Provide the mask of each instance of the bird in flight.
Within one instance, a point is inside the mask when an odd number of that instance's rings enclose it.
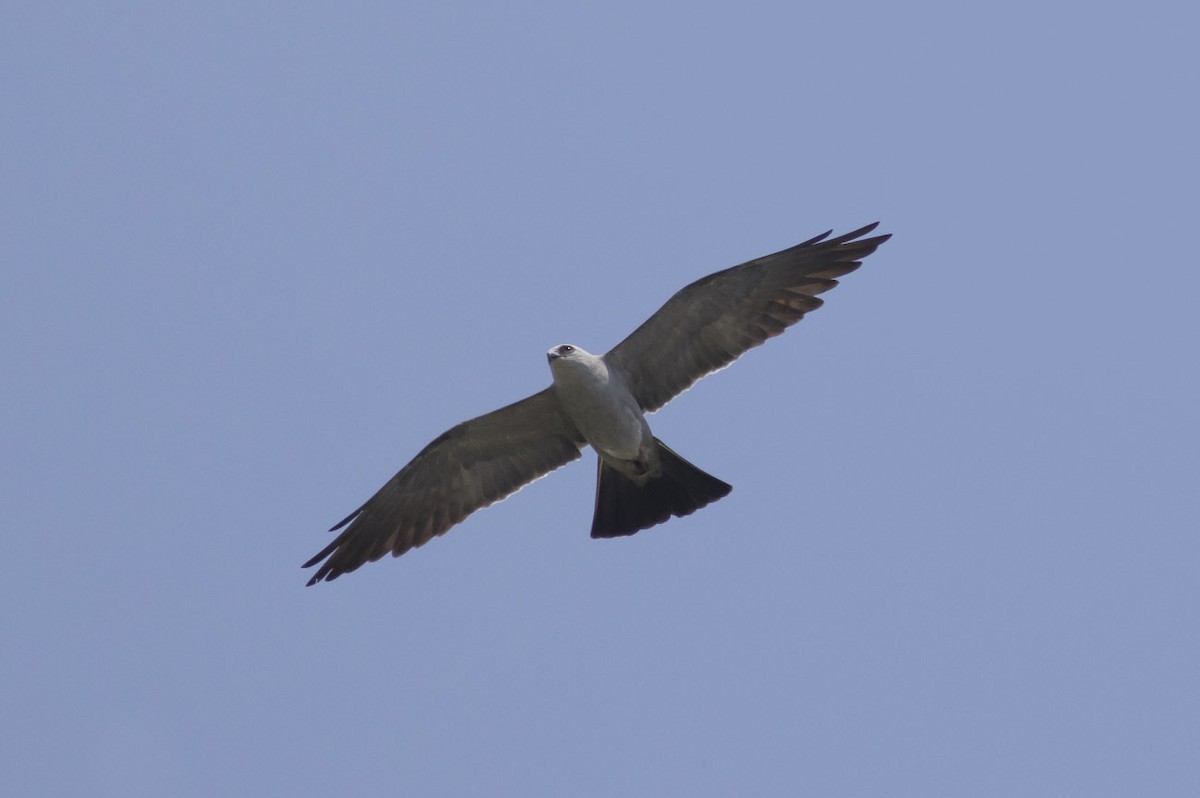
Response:
[[[685,516],[729,494],[731,486],[687,462],[654,436],[645,418],[704,376],[726,366],[747,350],[780,333],[823,303],[817,295],[837,286],[837,279],[853,271],[891,235],[869,236],[878,222],[832,239],[830,231],[784,250],[709,275],[681,289],[621,343],[604,355],[594,355],[573,344],[561,344],[546,352],[553,380],[549,387],[515,403],[457,425],[432,441],[365,503],[329,531],[341,533],[302,567],[319,566],[307,585],[337,578],[389,553],[396,557],[441,535],[475,511],[500,500],[547,473],[581,457],[581,449],[589,444],[599,456],[592,538],[624,537],[678,516]]]

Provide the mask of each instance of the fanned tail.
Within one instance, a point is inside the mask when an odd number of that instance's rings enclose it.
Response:
[[[663,522],[674,516],[685,516],[729,494],[732,489],[730,485],[708,474],[680,457],[659,440],[654,439],[659,448],[662,472],[660,477],[639,485],[599,459],[596,500],[591,538],[609,538],[629,535]]]

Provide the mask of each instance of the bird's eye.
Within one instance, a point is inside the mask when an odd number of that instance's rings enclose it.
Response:
[[[574,347],[569,345],[564,345],[559,351],[564,354],[574,351]]]

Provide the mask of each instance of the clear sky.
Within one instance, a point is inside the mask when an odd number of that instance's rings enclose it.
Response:
[[[9,3],[0,17],[3,117],[0,127],[0,412],[5,577],[0,583],[0,771],[10,795],[1185,796],[1200,790],[1200,356],[1195,19],[1183,4],[997,3],[439,3]],[[833,228],[843,232],[876,219],[895,236],[798,326],[653,415],[654,431],[686,458],[735,486],[717,505],[625,540],[590,541],[594,456],[542,480],[416,551],[309,589],[299,565],[331,540],[327,531],[445,428],[548,385],[545,349],[568,341],[602,353],[690,280]]]

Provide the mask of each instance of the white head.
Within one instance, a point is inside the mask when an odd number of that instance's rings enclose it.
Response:
[[[602,368],[603,359],[593,355],[580,347],[569,344],[560,344],[547,351],[547,358],[552,372],[559,373],[564,369],[571,372],[594,371]]]
[[[560,344],[547,351],[547,356],[548,360],[552,365],[556,360],[563,359],[575,359],[590,354],[579,347],[569,344]]]

